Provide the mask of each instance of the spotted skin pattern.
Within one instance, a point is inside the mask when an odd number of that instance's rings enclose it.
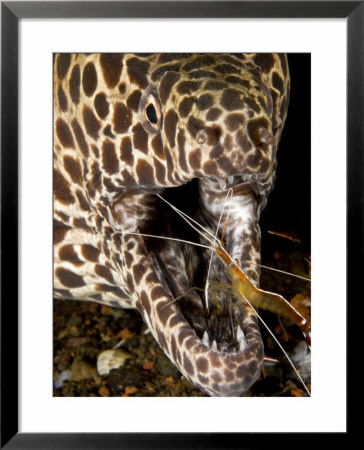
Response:
[[[289,73],[286,54],[56,54],[54,65],[54,297],[90,300],[116,307],[137,308],[146,324],[166,355],[192,383],[211,396],[237,396],[247,390],[260,375],[264,352],[256,316],[248,305],[227,305],[221,294],[207,310],[201,295],[192,289],[194,274],[211,253],[196,254],[174,241],[162,241],[154,249],[147,239],[129,232],[171,234],[165,221],[161,220],[161,200],[155,195],[167,188],[180,186],[194,179],[199,179],[200,216],[208,228],[215,233],[229,187],[234,190],[229,202],[228,226],[224,238],[227,250],[254,283],[259,283],[260,241],[259,217],[274,183],[277,147],[286,116],[289,93]],[[216,257],[212,260],[210,276],[218,280],[225,275],[221,263]],[[238,324],[243,333],[243,337],[236,331]],[[182,301],[172,301],[177,297],[183,297]]]

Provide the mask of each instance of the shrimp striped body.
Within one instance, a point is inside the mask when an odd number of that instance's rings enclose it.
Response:
[[[186,199],[187,204],[195,201],[195,216],[215,234],[223,208],[222,224],[229,214],[228,227],[224,235],[227,250],[254,284],[259,284],[260,240],[259,217],[274,183],[277,148],[286,117],[289,93],[289,73],[285,54],[57,54],[54,65],[54,291],[56,297],[91,300],[116,307],[137,308],[164,352],[190,381],[211,396],[239,395],[248,389],[260,375],[264,352],[256,317],[248,305],[232,304],[221,296],[207,308],[204,296],[193,288],[205,285],[210,252],[172,241],[155,240],[131,233],[153,234],[168,237],[182,237],[166,207],[156,194],[198,179],[195,199]],[[224,268],[219,258],[213,258],[209,277],[224,279]],[[226,206],[225,197],[230,188],[233,193]]]

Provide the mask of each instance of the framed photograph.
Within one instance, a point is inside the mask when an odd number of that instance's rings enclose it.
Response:
[[[363,2],[268,2],[124,1],[118,2],[2,2],[2,169],[1,436],[3,448],[188,448],[232,448],[267,445],[267,440],[284,445],[287,433],[300,433],[300,439],[336,433],[336,439],[348,439],[348,302],[360,270],[362,187]]]

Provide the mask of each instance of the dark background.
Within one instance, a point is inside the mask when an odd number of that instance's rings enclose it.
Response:
[[[291,89],[290,100],[287,118],[278,151],[278,163],[276,175],[275,187],[269,197],[267,207],[262,213],[260,222],[262,233],[262,254],[272,252],[276,244],[286,246],[293,245],[288,240],[268,234],[266,230],[270,230],[294,234],[302,241],[301,248],[306,253],[310,253],[311,205],[311,100],[311,55],[307,53],[288,54],[289,65],[291,78]]]

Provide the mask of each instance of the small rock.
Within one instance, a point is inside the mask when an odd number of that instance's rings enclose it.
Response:
[[[152,370],[154,366],[154,362],[149,360],[148,360],[144,362],[142,367],[144,368],[142,369],[148,370]]]
[[[292,396],[296,397],[300,397],[304,396],[304,391],[302,389],[298,389],[299,388],[295,389],[292,389],[290,392]]]
[[[72,364],[71,369],[73,374],[72,379],[75,381],[80,381],[88,379],[93,379],[96,385],[101,385],[101,379],[98,375],[96,369],[86,361],[81,358],[83,357],[76,357]]]
[[[156,362],[156,368],[162,376],[169,377],[167,376],[172,376],[176,378],[178,377],[179,373],[179,372],[173,364],[169,361],[167,357],[162,354],[160,354],[157,359]]]
[[[125,391],[123,396],[128,396],[137,392],[138,392],[138,388],[135,386],[126,386],[125,389]]]
[[[71,370],[63,370],[58,376],[54,383],[54,388],[57,389],[62,388],[64,382],[69,380],[72,378],[73,374]]]
[[[102,307],[101,305],[101,309],[100,311],[102,315],[112,315],[112,308],[109,307],[105,305],[103,305]]]
[[[81,346],[85,345],[89,342],[90,338],[88,337],[71,337],[70,339],[69,337],[65,343],[65,347],[72,348],[80,347]]]
[[[57,339],[62,339],[66,337],[77,337],[79,333],[79,328],[75,325],[68,325],[67,327],[62,330],[58,333]]]
[[[127,358],[129,357],[129,354],[122,350],[118,349],[109,349],[111,350],[106,350],[100,353],[97,360],[97,370],[100,375],[107,375],[112,369],[116,369],[122,366]]]
[[[135,386],[142,389],[147,378],[143,373],[137,371],[137,369],[133,370],[133,368],[129,367],[123,367],[111,371],[108,379],[108,383],[114,394],[115,395],[120,395],[120,392],[124,390],[126,386]]]
[[[99,388],[99,392],[100,396],[105,397],[109,397],[110,395],[110,390],[107,386],[103,385]]]
[[[115,337],[117,338],[121,338],[122,340],[126,340],[136,335],[135,334],[135,333],[131,331],[127,328],[123,328],[125,329],[120,330]]]
[[[296,346],[291,356],[292,361],[296,366],[299,371],[301,376],[304,380],[308,380],[311,376],[311,353],[308,348],[306,343],[304,341],[300,341]]]

